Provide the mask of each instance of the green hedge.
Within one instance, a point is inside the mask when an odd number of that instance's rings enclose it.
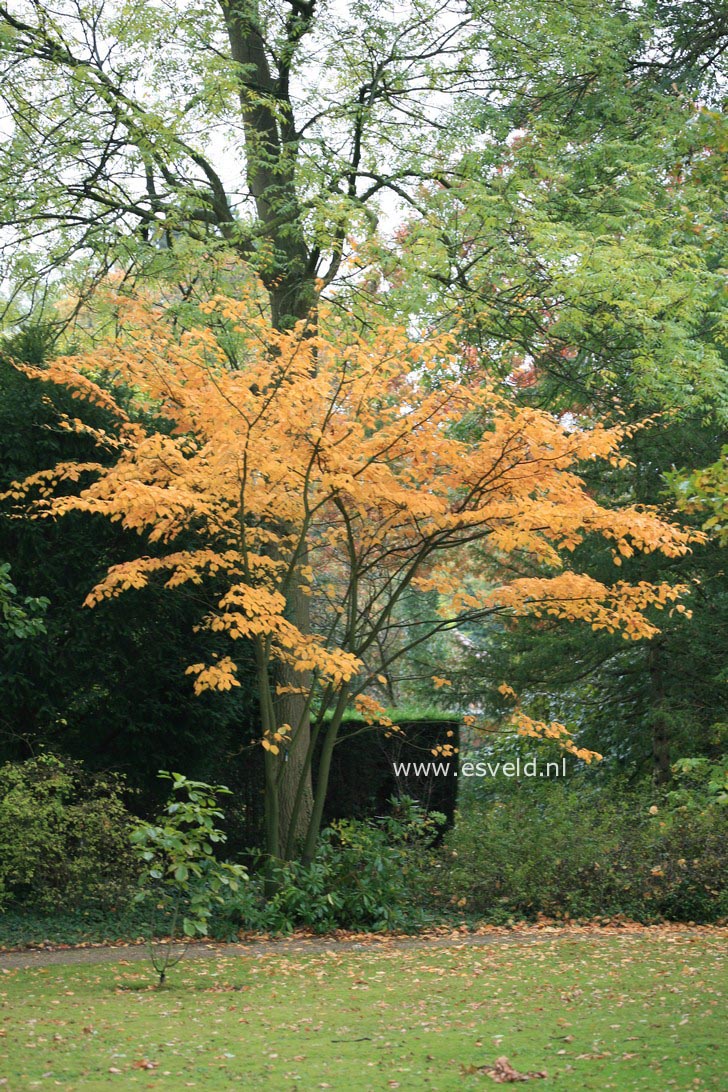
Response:
[[[453,824],[457,801],[457,759],[435,758],[431,751],[440,744],[459,745],[460,721],[446,714],[389,711],[389,715],[403,730],[387,738],[381,727],[369,727],[357,713],[345,717],[334,752],[323,819],[325,826],[343,819],[367,820],[391,815],[394,801],[404,796],[413,798],[426,810],[440,812],[445,818],[445,829]],[[250,847],[259,848],[263,845],[264,798],[263,793],[263,749],[258,746],[246,751],[244,762],[235,767],[232,762],[221,777],[233,792],[234,809],[228,809],[227,819],[223,824],[231,851],[240,854]],[[448,774],[442,775],[396,777],[393,768],[394,761],[418,763],[434,761],[448,765]]]
[[[620,916],[647,922],[664,920],[712,922],[728,917],[728,896],[721,880],[728,874],[728,808],[714,796],[678,787],[670,793],[659,795],[648,785],[633,790],[615,782],[600,784],[576,776],[570,782],[526,783],[504,787],[501,795],[470,796],[443,848],[437,885],[440,898],[466,912],[499,921],[537,916],[587,918]]]

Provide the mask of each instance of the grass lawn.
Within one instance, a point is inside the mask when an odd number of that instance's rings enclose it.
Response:
[[[121,963],[4,971],[0,977],[0,1086],[19,1092],[35,1088],[94,1089],[121,1088],[270,1088],[276,1092],[325,1088],[347,1092],[394,1089],[466,1090],[493,1086],[490,1077],[480,1069],[504,1055],[521,1072],[546,1070],[546,1080],[533,1079],[537,1087],[604,1090],[724,1088],[728,1062],[722,958],[728,944],[720,935],[655,933],[575,936],[534,943],[416,948],[384,944],[351,951],[277,953],[183,963],[170,973],[169,986],[156,990],[146,964]]]

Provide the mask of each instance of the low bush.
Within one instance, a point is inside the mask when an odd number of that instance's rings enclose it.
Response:
[[[160,771],[159,777],[172,780],[171,793],[162,814],[151,822],[139,822],[132,831],[131,841],[140,866],[139,889],[135,901],[151,908],[149,936],[150,959],[162,986],[169,969],[182,959],[187,948],[175,949],[177,939],[209,935],[212,913],[238,891],[240,883],[247,880],[247,870],[241,865],[219,860],[214,851],[226,842],[226,835],[216,824],[225,817],[217,803],[217,797],[223,794],[232,795],[226,786],[190,780],[180,774]],[[169,921],[168,939],[160,946],[153,943],[160,909]]]
[[[289,862],[277,869],[275,895],[265,899],[263,874],[256,874],[230,905],[231,926],[274,932],[289,932],[295,928],[310,928],[321,934],[336,929],[383,931],[395,929],[412,930],[425,922],[427,913],[423,898],[433,857],[432,847],[445,817],[435,812],[428,814],[410,798],[401,798],[393,804],[392,814],[380,820],[338,820],[323,831],[317,855],[312,863]]]
[[[725,764],[689,758],[675,765],[673,784],[659,794],[650,784],[636,787],[588,775],[548,781],[496,779],[467,786],[456,825],[439,848],[434,845],[443,819],[403,797],[388,817],[376,820],[338,820],[324,831],[312,864],[290,862],[277,868],[274,894],[266,896],[263,869],[252,874],[247,884],[217,884],[204,914],[189,918],[197,934],[204,929],[222,939],[233,939],[241,929],[282,933],[305,927],[321,933],[333,930],[413,930],[451,911],[499,923],[542,916],[587,919],[623,916],[634,920],[714,922],[728,917],[728,896],[719,883],[728,870],[728,789]],[[128,930],[138,936],[142,914],[130,906],[139,867],[129,839],[136,822],[136,854],[152,872],[162,851],[166,862],[157,879],[172,877],[177,885],[196,882],[197,857],[217,868],[211,845],[189,856],[186,813],[177,799],[163,822],[140,824],[126,812],[119,778],[88,776],[76,765],[48,754],[0,768],[0,906],[37,922],[36,931],[46,932],[52,915],[73,917],[73,933],[117,928],[112,917],[130,915]],[[143,914],[156,907],[155,931],[175,931],[156,891]],[[219,840],[211,817],[199,837]],[[197,877],[208,895],[206,875]]]
[[[87,907],[112,908],[129,902],[136,871],[129,841],[131,818],[122,799],[123,782],[116,776],[87,775],[80,766],[47,753],[21,763],[8,763],[0,767],[0,906],[11,905],[41,910],[63,911]]]
[[[707,762],[697,778],[695,765],[675,766],[675,786],[668,792],[659,793],[647,784],[633,789],[615,782],[607,783],[577,777],[564,781],[510,783],[481,796],[471,793],[443,847],[437,885],[440,896],[448,904],[497,922],[513,918],[558,917],[585,918],[622,916],[645,922],[666,920],[712,922],[728,916],[728,897],[719,880],[728,870],[728,810],[720,793],[707,788],[709,778],[715,786],[715,769]]]

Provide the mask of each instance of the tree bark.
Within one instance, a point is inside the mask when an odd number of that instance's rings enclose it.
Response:
[[[663,673],[659,644],[652,640],[648,653],[648,668],[650,680],[650,713],[652,728],[652,776],[654,785],[660,787],[669,783],[671,779],[670,744],[669,729],[666,713]]]
[[[310,717],[305,694],[295,693],[284,693],[276,696],[274,704],[277,725],[290,724],[295,734],[290,745],[282,748],[278,757],[277,792],[281,856],[295,856],[303,843],[309,824],[313,806],[313,798],[311,769],[306,760],[311,736]],[[289,596],[287,606],[291,621],[304,633],[310,632],[310,614],[308,597],[296,588]],[[275,683],[284,687],[308,688],[311,683],[309,674],[296,672],[287,665],[280,665],[275,672]]]
[[[302,0],[292,5],[291,16],[286,24],[286,42],[276,59],[274,72],[256,0],[220,0],[233,60],[238,66],[239,95],[245,134],[247,182],[256,206],[259,234],[267,249],[257,269],[268,293],[272,326],[281,332],[305,321],[308,333],[315,333],[318,297],[315,266],[305,238],[296,181],[299,136],[296,132],[288,86],[289,70],[299,41],[312,25],[315,3]],[[273,670],[273,709],[276,726],[290,725],[294,734],[289,747],[283,746],[275,761],[275,791],[271,779],[266,779],[266,793],[276,792],[276,802],[267,804],[267,813],[275,814],[275,836],[272,827],[266,836],[268,853],[277,856],[297,853],[309,828],[313,802],[311,769],[306,760],[310,741],[310,722],[305,693],[276,693],[275,687],[307,689],[311,681],[285,664]],[[310,606],[295,577],[287,601],[288,618],[302,633],[310,633]],[[299,568],[306,565],[305,550],[299,561]]]

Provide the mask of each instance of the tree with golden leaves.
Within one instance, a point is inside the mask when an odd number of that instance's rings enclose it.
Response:
[[[641,506],[607,510],[591,497],[578,471],[590,459],[619,464],[624,428],[566,426],[544,411],[516,406],[483,376],[468,374],[461,351],[449,335],[417,340],[400,328],[380,327],[364,336],[327,322],[330,337],[302,328],[280,331],[248,302],[215,297],[203,306],[201,322],[181,334],[171,313],[150,300],[118,298],[117,335],[100,350],[61,358],[27,373],[72,388],[79,398],[105,406],[119,423],[114,436],[97,430],[97,443],[116,446],[115,463],[62,464],[17,484],[8,495],[46,519],[74,511],[96,513],[146,535],[159,552],[113,566],[86,598],[89,607],[160,578],[168,588],[225,577],[225,594],[212,597],[200,625],[230,638],[230,654],[188,668],[196,692],[239,686],[236,644],[248,642],[254,650],[261,744],[265,750],[265,832],[268,857],[312,859],[320,829],[332,755],[344,714],[352,704],[386,731],[397,731],[370,694],[378,673],[389,666],[377,650],[394,659],[435,634],[492,614],[543,614],[574,619],[638,640],[657,631],[645,611],[675,601],[681,589],[662,584],[603,583],[568,570],[568,553],[588,534],[599,534],[612,543],[614,558],[644,550],[677,556],[689,550],[689,535]],[[523,551],[539,561],[542,576],[496,580],[475,570],[470,549],[485,542],[496,556]],[[522,732],[556,734],[570,751],[586,758],[561,726],[541,726],[522,718]],[[312,602],[312,626],[302,628],[287,607],[295,595]],[[164,432],[140,423],[138,409],[151,407],[174,427]],[[191,530],[198,546],[176,549],[176,539]],[[295,781],[290,777],[289,758],[298,749]],[[315,760],[315,797],[306,799]],[[69,418],[64,425],[75,430],[88,427]],[[297,684],[280,682],[282,666]],[[406,618],[397,610],[408,596]]]

